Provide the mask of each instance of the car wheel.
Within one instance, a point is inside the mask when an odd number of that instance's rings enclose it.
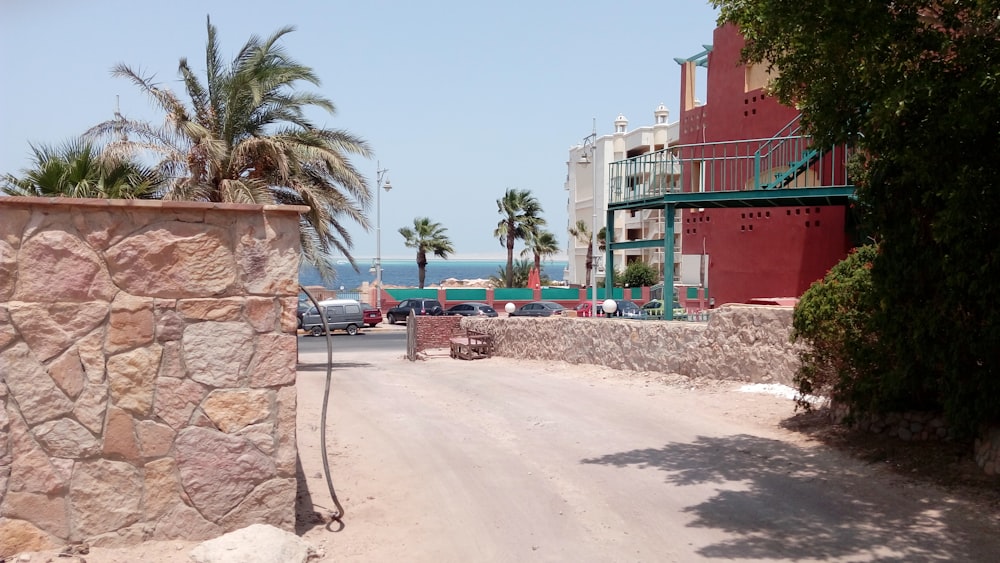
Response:
[[[315,326],[311,328],[310,333],[314,336],[320,336],[323,334],[323,330],[321,326]]]
[[[387,322],[392,325],[396,324],[396,320],[395,316],[391,313],[390,312],[387,316]]]
[[[353,336],[357,334],[358,332],[358,326],[353,324],[351,324],[346,327],[346,331],[349,335]]]

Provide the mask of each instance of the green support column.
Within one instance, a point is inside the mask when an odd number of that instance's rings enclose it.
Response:
[[[664,316],[667,320],[673,320],[673,286],[674,282],[673,277],[674,253],[674,225],[676,210],[675,205],[667,203],[664,207],[665,232],[664,237],[663,292]]]
[[[606,248],[605,271],[605,300],[613,297],[613,282],[614,262],[612,246],[614,241],[613,237],[614,229],[614,211],[608,210],[606,213]]]

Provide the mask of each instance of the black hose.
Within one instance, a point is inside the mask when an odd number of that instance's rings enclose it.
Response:
[[[340,522],[344,515],[344,510],[338,498],[333,485],[328,461],[326,435],[326,423],[332,375],[332,339],[326,317],[325,312],[321,310],[318,302],[304,287],[300,286],[301,291],[307,295],[319,314],[326,338],[327,348],[327,363],[326,378],[321,417],[320,430],[321,452],[325,476],[331,498],[338,511],[331,515],[331,519]]]

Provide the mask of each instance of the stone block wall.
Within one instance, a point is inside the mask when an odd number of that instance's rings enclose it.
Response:
[[[296,487],[295,396],[297,278],[299,261],[298,207],[211,204],[183,202],[0,198],[0,556],[84,540],[100,546],[152,539],[206,539],[256,522],[293,529]]]
[[[712,311],[708,323],[558,317],[538,318],[515,317],[485,318],[462,318],[462,326],[494,335],[497,355],[542,360],[560,360],[572,363],[601,365],[617,369],[683,374],[687,376],[740,381],[790,384],[798,366],[799,346],[789,342],[793,309],[789,307],[746,305],[727,305]]]

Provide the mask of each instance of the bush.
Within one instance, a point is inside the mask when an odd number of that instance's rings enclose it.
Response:
[[[858,388],[868,386],[862,382],[870,379],[873,374],[865,372],[874,367],[870,361],[877,340],[870,331],[871,321],[870,309],[873,299],[872,266],[877,254],[877,246],[867,245],[858,248],[828,272],[824,279],[815,283],[805,292],[794,310],[792,340],[805,342],[809,347],[800,354],[801,365],[794,379],[799,396],[797,404],[808,411],[810,403],[804,400],[806,395],[829,396],[864,410],[872,405],[854,404]]]
[[[630,287],[645,287],[655,285],[659,280],[659,273],[651,266],[641,261],[632,261],[625,269],[620,278],[621,283]],[[616,279],[616,282],[620,280]]]

